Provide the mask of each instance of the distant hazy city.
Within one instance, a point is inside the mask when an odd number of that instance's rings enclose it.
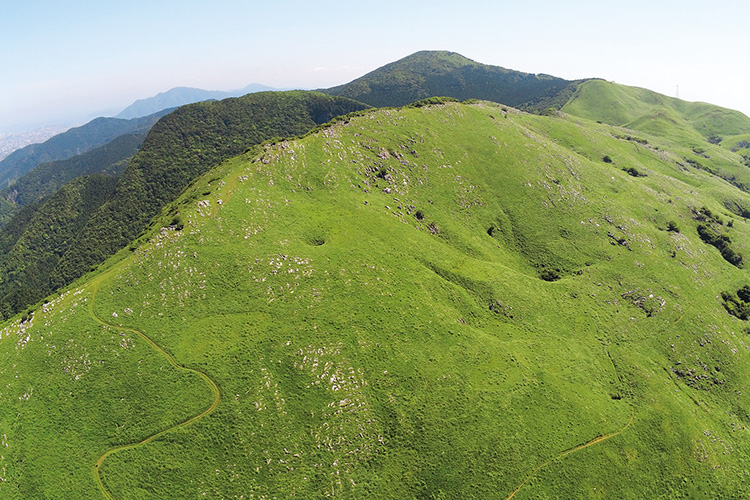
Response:
[[[72,126],[48,126],[32,130],[15,133],[0,133],[0,160],[2,160],[14,151],[28,145],[44,142],[48,139],[69,129]]]

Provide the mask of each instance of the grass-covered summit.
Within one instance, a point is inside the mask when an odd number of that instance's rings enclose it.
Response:
[[[748,273],[742,263],[730,263],[714,242],[747,256],[750,243],[747,220],[725,209],[727,198],[747,204],[750,196],[707,170],[684,166],[690,145],[676,145],[643,132],[635,142],[620,128],[566,115],[539,117],[491,103],[447,104],[367,111],[299,139],[279,141],[230,159],[203,176],[162,212],[142,243],[1,331],[0,374],[1,497],[6,498],[479,498],[744,498],[747,494],[749,399],[744,389],[750,364],[746,321]],[[739,156],[709,143],[705,151],[727,171],[744,169]]]

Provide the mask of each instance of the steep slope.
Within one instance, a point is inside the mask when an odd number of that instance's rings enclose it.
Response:
[[[746,322],[729,314],[730,303],[745,304],[748,271],[730,263],[702,235],[709,232],[741,254],[750,248],[749,223],[722,208],[726,197],[750,204],[750,196],[705,170],[683,168],[682,153],[653,135],[646,144],[618,137],[621,129],[569,116],[536,117],[487,102],[366,111],[300,139],[276,142],[223,163],[193,184],[164,211],[140,248],[123,252],[99,273],[1,330],[0,371],[1,497],[12,499],[67,496],[78,498],[460,498],[747,498],[749,396],[744,391],[750,360]],[[728,156],[725,169],[746,168]]]
[[[127,120],[112,118],[97,118],[82,126],[74,128],[53,137],[41,144],[32,144],[12,153],[0,162],[0,188],[6,188],[23,175],[42,163],[66,159],[79,155],[99,146],[103,145],[124,134],[130,134],[148,131],[151,126],[162,116],[166,115],[170,110],[164,110],[146,117]]]
[[[24,206],[39,203],[45,198],[53,194],[65,184],[76,177],[96,173],[102,173],[118,177],[124,170],[128,159],[136,153],[146,136],[144,132],[139,134],[125,134],[114,139],[104,145],[68,159],[41,164],[20,178],[10,187],[0,191],[0,228]]]
[[[119,183],[115,195],[91,219],[79,236],[76,242],[64,256],[51,278],[56,287],[67,284],[126,245],[140,233],[165,204],[171,201],[195,178],[222,161],[266,140],[276,137],[299,135],[340,115],[366,108],[364,104],[348,99],[329,96],[314,92],[292,91],[288,92],[263,92],[220,101],[198,103],[180,108],[159,121],[150,132],[139,152],[129,164]]]
[[[321,91],[329,94],[347,97],[378,107],[391,106],[402,106],[415,101],[435,96],[446,96],[464,100],[473,98],[493,101],[516,107],[527,106],[539,110],[549,107],[560,108],[572,93],[579,82],[573,82],[547,75],[535,75],[478,63],[456,53],[444,51],[421,51],[382,67],[347,84]]]
[[[71,246],[90,216],[113,195],[117,179],[124,170],[128,161],[141,145],[146,134],[125,134],[100,147],[69,159],[42,164],[22,177],[12,187],[0,192],[0,274],[0,317],[8,318],[47,295],[55,288],[50,285],[50,276],[62,256]]]
[[[212,91],[195,88],[183,87],[177,87],[148,98],[137,100],[117,115],[117,118],[126,119],[136,118],[146,116],[160,111],[164,109],[174,108],[188,104],[208,100],[219,100],[234,97],[238,97],[252,92],[269,91],[276,90],[272,88],[258,84],[252,84],[242,89],[234,91]]]
[[[117,181],[116,177],[100,174],[81,176],[65,185],[35,210],[21,215],[23,228],[13,239],[13,228],[1,240],[5,247],[0,258],[0,314],[5,319],[43,298],[52,291],[49,281],[50,274],[66,251],[70,248],[89,218],[102,204],[112,196]]]

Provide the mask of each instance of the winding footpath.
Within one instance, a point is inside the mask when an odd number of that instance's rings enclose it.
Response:
[[[110,500],[115,500],[114,496],[105,486],[101,478],[100,469],[103,462],[111,455],[120,451],[136,448],[146,444],[159,437],[169,432],[189,425],[211,414],[216,408],[220,401],[220,392],[216,383],[202,371],[184,366],[176,361],[173,356],[168,353],[141,331],[131,328],[115,325],[107,322],[97,315],[94,308],[95,299],[101,282],[104,278],[112,273],[114,269],[93,280],[92,285],[93,289],[89,305],[90,314],[95,320],[106,327],[136,334],[164,357],[174,368],[197,374],[208,384],[213,394],[213,401],[206,410],[182,422],[160,431],[138,442],[132,443],[111,448],[102,455],[95,464],[93,472],[95,479],[104,497]]]
[[[541,464],[529,474],[519,486],[508,496],[506,500],[511,500],[528,482],[531,478],[535,476],[537,472],[549,464],[572,453],[576,452],[614,437],[625,431],[633,422],[635,415],[635,408],[633,408],[630,419],[624,427],[613,433],[599,436],[587,442],[566,450],[554,457]]]

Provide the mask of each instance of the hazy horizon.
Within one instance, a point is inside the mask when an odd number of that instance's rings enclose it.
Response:
[[[0,60],[8,75],[0,81],[0,133],[43,125],[82,123],[97,116],[115,115],[135,101],[178,87],[193,87],[209,90],[235,90],[254,83],[280,88],[323,88],[344,84],[379,67],[421,50],[451,50],[481,63],[532,73],[545,73],[568,79],[597,77],[662,93],[685,100],[707,102],[750,114],[750,96],[746,91],[750,69],[736,62],[732,47],[744,47],[747,37],[741,23],[750,6],[739,1],[724,2],[721,9],[696,1],[647,3],[641,0],[624,5],[607,5],[589,0],[567,2],[533,1],[524,3],[468,1],[459,8],[445,1],[408,3],[388,1],[356,4],[333,1],[315,5],[291,0],[259,5],[233,0],[216,1],[210,8],[195,0],[155,2],[135,1],[107,6],[90,0],[75,0],[62,4],[47,1],[5,4],[0,26],[0,40],[5,48]]]

